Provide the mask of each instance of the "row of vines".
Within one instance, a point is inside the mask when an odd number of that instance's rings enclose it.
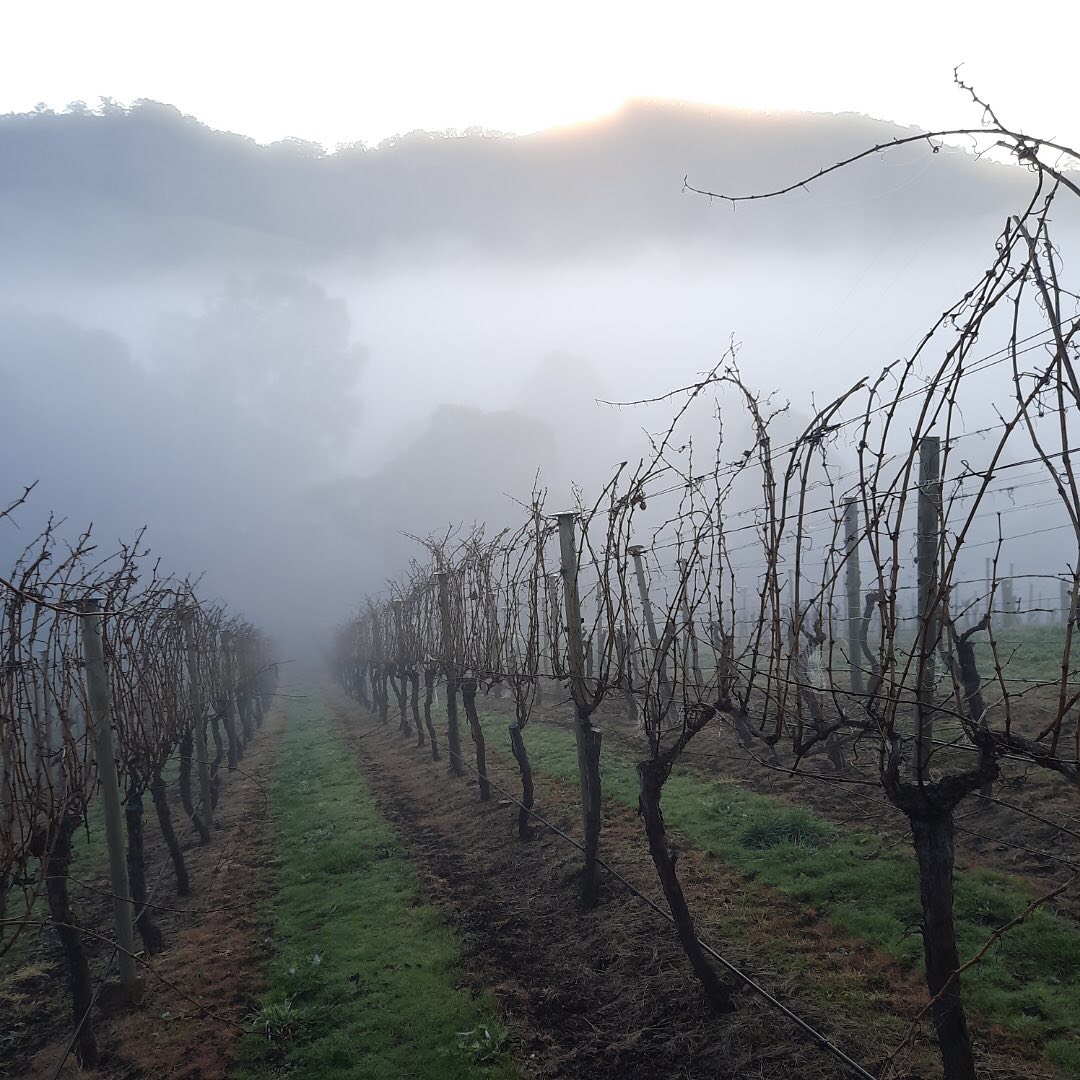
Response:
[[[25,945],[36,927],[54,933],[59,940],[71,995],[73,1023],[70,1050],[82,1065],[92,1068],[101,1056],[91,1013],[104,976],[96,980],[88,959],[87,937],[108,941],[124,992],[137,997],[142,960],[167,944],[154,916],[156,879],[148,883],[144,836],[144,801],[149,796],[170,860],[176,896],[187,896],[191,891],[182,835],[190,830],[202,844],[211,841],[223,765],[233,770],[269,707],[276,677],[267,640],[251,625],[216,605],[197,600],[191,583],[163,576],[141,539],[104,558],[86,533],[69,546],[51,525],[26,549],[0,587],[3,607],[0,650],[0,957]],[[106,832],[113,925],[99,928],[80,923],[70,886],[88,886],[72,874],[73,845],[81,830],[92,828]],[[178,835],[167,795],[177,783],[185,820]],[[23,498],[0,515],[10,520]]]
[[[954,820],[961,803],[991,794],[1002,775],[1044,770],[1068,790],[1078,781],[1080,684],[1073,645],[1080,595],[1080,477],[1076,475],[1078,295],[1064,284],[1062,254],[1051,238],[1054,214],[1076,221],[1076,152],[1012,132],[988,110],[986,124],[965,134],[1006,145],[1032,178],[1030,196],[999,232],[990,264],[930,328],[913,353],[800,416],[756,392],[732,349],[694,384],[657,399],[634,403],[649,424],[648,451],[637,464],[621,463],[601,492],[552,514],[549,494],[536,485],[516,527],[492,536],[479,527],[419,539],[425,552],[337,632],[334,671],[349,692],[438,758],[444,750],[454,773],[476,772],[481,800],[489,799],[485,741],[476,695],[497,688],[514,699],[509,745],[522,773],[517,825],[523,841],[532,835],[533,778],[528,755],[528,721],[545,694],[570,695],[576,720],[583,833],[582,904],[594,906],[601,844],[600,710],[619,709],[639,733],[640,810],[648,847],[688,961],[719,1013],[736,1008],[735,987],[723,980],[700,942],[665,831],[662,790],[681,754],[710,725],[765,763],[843,784],[853,755],[873,757],[875,782],[896,814],[906,819],[918,863],[928,1004],[947,1080],[974,1078],[976,1066],[962,998],[963,970],[980,958],[959,956],[954,919]],[[1050,660],[1033,676],[1013,663],[1016,608],[1003,568],[1018,561],[1064,609]],[[441,685],[446,717],[445,748],[431,716],[436,687]],[[887,148],[877,147],[788,188],[754,198],[778,196]],[[1016,503],[1017,488],[1038,495],[1035,504]],[[460,711],[473,746],[466,761]]]

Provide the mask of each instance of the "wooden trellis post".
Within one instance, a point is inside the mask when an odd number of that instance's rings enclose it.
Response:
[[[205,726],[203,716],[202,689],[198,661],[198,653],[194,631],[194,617],[190,613],[184,616],[184,629],[188,676],[189,698],[196,752],[201,805],[201,819],[208,832],[212,826],[213,804]]]
[[[228,631],[223,631],[220,636],[220,644],[222,655],[224,688],[223,699],[223,718],[228,744],[228,769],[234,771],[242,754],[242,749],[236,728],[235,698],[233,693],[235,678],[233,635]]]
[[[441,623],[441,642],[446,682],[446,708],[448,724],[448,749],[451,767],[455,775],[464,775],[461,753],[459,722],[457,710],[457,658],[451,618],[448,573],[440,570],[436,575],[438,580]]]
[[[703,690],[705,683],[701,667],[694,619],[690,609],[688,592],[689,588],[689,576],[686,561],[680,558],[677,562],[680,576],[687,584],[682,590],[681,606],[684,623],[684,632],[686,636],[691,669],[699,692]]]
[[[916,738],[918,749],[918,776],[925,778],[933,750],[934,710],[935,656],[940,635],[940,610],[937,575],[942,525],[942,488],[940,470],[940,438],[926,435],[920,442],[917,551],[918,565],[918,693]]]
[[[862,621],[861,602],[861,571],[859,559],[859,532],[858,505],[855,498],[844,499],[846,616],[846,630],[851,689],[856,695],[865,692],[861,656],[860,630]]]
[[[571,693],[576,706],[577,720],[575,727],[579,768],[579,781],[582,803],[585,858],[582,887],[582,903],[585,908],[595,906],[598,889],[598,852],[600,825],[600,791],[599,760],[601,733],[591,725],[592,704],[587,686],[578,583],[578,563],[574,513],[558,514],[558,521],[568,641],[568,656]]]
[[[641,546],[632,546],[627,549],[634,561],[635,573],[644,616],[653,652],[653,666],[656,673],[658,698],[665,703],[672,699],[672,688],[667,674],[666,649],[661,647],[660,637],[657,630],[652,606],[644,571],[643,556],[645,549]]]
[[[104,646],[100,605],[94,598],[83,600],[81,617],[87,694],[96,735],[96,760],[103,805],[120,983],[130,991],[137,987],[133,919],[133,906],[130,894],[120,796],[112,733],[112,701],[104,660]]]

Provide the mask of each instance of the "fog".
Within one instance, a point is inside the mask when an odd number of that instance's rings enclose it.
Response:
[[[202,593],[227,600],[294,652],[315,641],[367,590],[377,590],[415,551],[403,534],[442,530],[452,521],[515,522],[539,469],[553,510],[570,503],[572,482],[595,488],[618,462],[642,454],[641,415],[596,401],[640,399],[691,382],[737,339],[746,380],[766,392],[779,388],[798,413],[915,347],[924,329],[983,273],[1006,215],[1018,209],[1028,181],[1018,168],[923,144],[884,154],[781,200],[732,206],[685,190],[684,184],[739,194],[783,184],[902,130],[862,116],[752,114],[660,103],[633,104],[603,122],[521,138],[485,133],[412,135],[331,154],[305,143],[260,144],[210,129],[164,105],[143,102],[131,108],[0,117],[0,378],[7,407],[0,441],[7,495],[39,481],[30,504],[0,537],[6,558],[53,509],[77,528],[91,521],[103,548],[148,524],[148,543],[179,573],[204,573]]]

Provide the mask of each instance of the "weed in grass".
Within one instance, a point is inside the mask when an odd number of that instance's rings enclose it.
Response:
[[[290,1042],[309,1037],[329,1010],[325,1008],[296,1005],[293,999],[287,998],[283,1001],[268,1002],[248,1018],[251,1025],[282,1053]]]
[[[458,1047],[471,1056],[476,1063],[481,1065],[495,1063],[507,1052],[509,1043],[509,1031],[498,1025],[482,1025],[472,1030],[458,1033]]]

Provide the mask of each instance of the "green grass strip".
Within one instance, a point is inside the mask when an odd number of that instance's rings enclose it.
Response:
[[[799,807],[752,791],[730,779],[713,780],[678,767],[663,789],[664,820],[699,848],[711,852],[750,879],[760,881],[813,910],[844,931],[909,964],[922,968],[921,911],[915,854],[883,852],[881,838],[866,829],[839,828]],[[962,977],[966,1005],[987,1020],[998,1023],[1073,1076],[1080,1074],[1080,931],[1073,921],[1040,908],[989,952],[982,962]],[[982,869],[957,872],[955,909],[961,957],[973,954],[993,930],[1019,914],[1036,895],[1026,881]],[[573,732],[540,721],[526,728],[526,742],[533,767],[571,785],[579,782]],[[632,808],[638,805],[638,786],[634,762],[627,751],[605,742],[601,762],[604,796]],[[485,720],[494,748],[504,746],[509,715],[495,714],[497,702],[490,702]]]
[[[269,902],[274,952],[269,989],[254,1021],[261,1034],[246,1041],[236,1080],[286,1073],[293,1078],[433,1078],[511,1077],[517,1074],[505,1051],[508,1033],[495,1019],[494,1002],[474,999],[454,986],[460,947],[434,907],[419,903],[416,874],[391,826],[382,818],[351,751],[341,741],[325,711],[316,705],[293,703],[270,787],[273,838],[279,866],[276,895]]]

